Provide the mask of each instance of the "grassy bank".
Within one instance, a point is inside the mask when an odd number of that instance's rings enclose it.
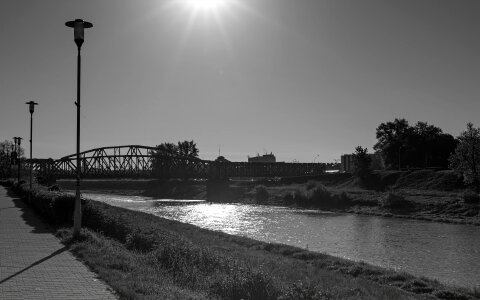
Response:
[[[50,192],[42,187],[37,187],[32,193],[32,204],[43,217],[59,228],[57,234],[72,251],[125,299],[414,299],[473,299],[480,295],[473,291],[451,288],[434,281],[346,260],[285,245],[267,243],[199,228],[194,226],[116,207],[85,199],[83,217],[84,229],[79,239],[72,241],[70,230],[60,228],[61,224],[71,220],[73,197],[57,192]],[[23,196],[27,194],[26,185],[15,188],[16,192]]]

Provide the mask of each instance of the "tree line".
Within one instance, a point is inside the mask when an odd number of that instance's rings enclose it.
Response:
[[[409,125],[408,121],[404,119],[396,119],[392,122],[381,123],[377,128],[376,133],[377,143],[372,148],[381,154],[385,165],[389,169],[414,168],[427,168],[431,167],[442,168],[448,168],[449,164],[449,157],[456,147],[458,142],[452,135],[443,132],[440,128],[425,122],[418,122],[413,126]]]
[[[24,149],[18,146],[14,146],[13,142],[9,140],[5,140],[2,142],[0,142],[0,178],[5,178],[11,176],[11,164],[15,165],[19,163],[19,161],[24,159]],[[13,150],[16,148],[16,151]]]
[[[404,119],[396,119],[392,122],[381,123],[376,130],[377,143],[372,147],[382,158],[386,169],[393,169],[430,168],[452,169],[463,177],[466,184],[470,184],[480,191],[480,128],[475,128],[472,123],[467,123],[467,129],[456,138],[433,125],[423,122],[418,122],[413,126],[409,125],[408,121]],[[364,181],[371,175],[371,158],[367,152],[367,148],[357,146],[353,155],[354,165],[354,175]]]

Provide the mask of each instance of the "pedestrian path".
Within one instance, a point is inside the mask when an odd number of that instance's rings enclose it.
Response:
[[[8,192],[6,188],[0,186],[0,299],[118,299],[108,286],[97,278],[95,274],[73,256],[68,250],[53,234],[52,229],[36,216],[30,207],[26,206],[23,201]]]

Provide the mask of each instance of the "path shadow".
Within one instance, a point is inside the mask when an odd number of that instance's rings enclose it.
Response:
[[[32,268],[40,264],[45,261],[50,259],[66,251],[68,251],[69,247],[67,246],[65,246],[58,250],[57,250],[51,254],[33,263],[29,266],[15,273],[0,281],[0,285],[19,275],[24,272],[31,268]]]
[[[22,213],[21,217],[27,225],[33,226],[32,231],[34,233],[50,233],[54,234],[53,228],[43,221],[39,215],[35,212],[33,208],[29,207],[25,202],[12,191],[8,188],[7,196],[11,197],[15,207],[20,209]]]

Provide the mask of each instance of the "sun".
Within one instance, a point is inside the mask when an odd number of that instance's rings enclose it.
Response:
[[[227,6],[231,0],[183,0],[184,3],[187,7],[196,11],[210,12],[217,11]]]

